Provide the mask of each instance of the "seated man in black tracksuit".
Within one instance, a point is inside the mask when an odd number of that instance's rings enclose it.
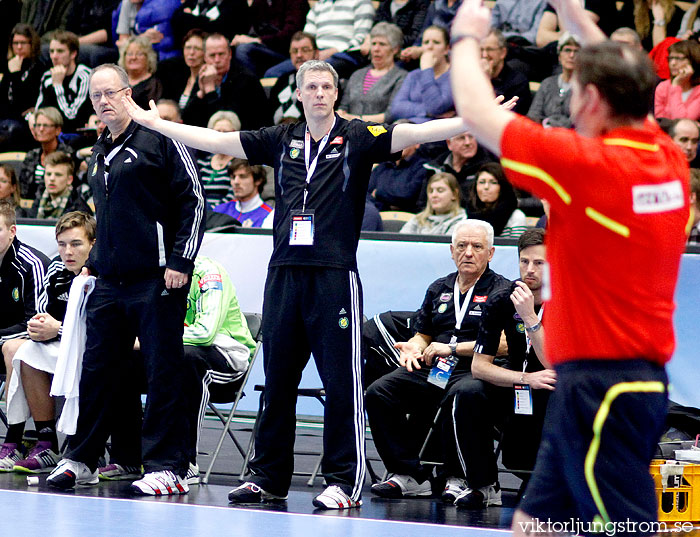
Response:
[[[16,226],[15,207],[7,200],[0,200],[0,347],[4,360],[0,364],[0,372],[6,372],[8,386],[12,370],[12,359],[17,349],[27,340],[27,323],[36,313],[44,308],[47,300],[44,279],[49,260],[43,253],[22,243],[16,236]],[[0,446],[0,471],[11,471],[16,461],[23,458],[23,454],[18,447],[21,443],[24,427],[19,428],[10,426],[5,439],[5,443]]]
[[[428,426],[437,410],[441,408],[443,458],[447,485],[444,495],[452,501],[469,486],[473,488],[491,487],[490,504],[500,504],[500,492],[494,487],[495,479],[483,466],[479,458],[483,451],[493,452],[493,442],[488,449],[473,443],[468,433],[481,418],[471,414],[467,409],[471,399],[490,395],[489,385],[471,377],[471,361],[482,315],[492,297],[501,290],[510,288],[512,282],[490,270],[488,263],[493,255],[493,228],[486,222],[470,219],[458,224],[453,232],[451,250],[458,271],[431,283],[413,326],[417,334],[405,342],[397,343],[401,367],[373,382],[366,391],[366,407],[376,449],[391,476],[385,481],[372,486],[372,492],[378,496],[395,498],[431,495],[430,469],[419,464],[419,452]],[[453,364],[456,358],[457,363],[446,384],[436,386],[431,380]],[[416,428],[417,422],[425,425],[425,432]]]

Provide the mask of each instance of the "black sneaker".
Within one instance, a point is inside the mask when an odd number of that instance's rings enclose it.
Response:
[[[262,503],[268,501],[282,501],[287,499],[287,496],[279,496],[269,493],[254,483],[252,482],[246,482],[235,488],[229,492],[228,497],[230,503],[238,504],[253,503]]]

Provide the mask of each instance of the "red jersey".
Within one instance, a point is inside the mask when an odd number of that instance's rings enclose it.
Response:
[[[679,149],[655,124],[647,121],[642,128],[617,128],[600,137],[588,138],[566,129],[547,129],[521,116],[508,124],[502,139],[502,163],[512,183],[551,202],[547,241],[547,257],[550,264],[552,299],[546,310],[546,353],[553,364],[579,359],[624,359],[643,358],[662,365],[669,360],[675,347],[672,319],[674,291],[686,238],[685,228],[689,220],[689,171],[687,162]]]

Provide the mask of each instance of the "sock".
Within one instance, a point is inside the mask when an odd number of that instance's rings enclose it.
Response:
[[[58,441],[56,432],[55,427],[55,419],[44,421],[35,421],[36,428],[38,432],[38,441],[47,441],[51,442],[51,448],[54,452],[58,453]]]
[[[13,443],[19,445],[22,443],[23,433],[24,435],[25,422],[14,424],[10,424],[8,428],[7,434],[5,439],[5,443]]]

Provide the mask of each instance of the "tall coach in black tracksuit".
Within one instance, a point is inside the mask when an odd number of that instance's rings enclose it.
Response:
[[[291,482],[297,389],[304,368],[312,352],[326,393],[322,471],[329,487],[314,499],[314,505],[325,510],[359,507],[365,470],[364,451],[364,412],[361,353],[362,293],[357,271],[356,255],[371,166],[410,145],[430,141],[443,140],[464,131],[463,122],[449,119],[414,125],[385,126],[341,119],[332,109],[337,99],[337,74],[327,62],[311,60],[298,69],[298,97],[304,108],[306,121],[295,124],[234,133],[223,133],[161,120],[155,110],[143,111],[130,101],[126,108],[135,120],[198,149],[228,154],[275,167],[276,205],[273,236],[274,248],[266,282],[263,311],[263,341],[266,382],[264,407],[255,442],[255,456],[251,463],[252,478],[229,493],[229,500],[235,504],[285,498]]]
[[[186,147],[130,120],[121,101],[121,92],[130,93],[123,69],[107,64],[94,70],[91,78],[90,95],[97,115],[108,125],[94,147],[87,171],[96,206],[97,239],[87,264],[88,270],[98,278],[87,305],[87,339],[82,368],[79,411],[76,434],[70,437],[65,459],[81,464],[65,467],[76,475],[71,479],[61,478],[60,465],[47,482],[58,488],[71,488],[78,482],[95,483],[97,464],[112,426],[119,423],[117,401],[124,388],[118,381],[125,358],[132,352],[135,336],[139,339],[147,375],[147,400],[142,431],[142,460],[147,479],[155,473],[167,480],[160,485],[151,481],[146,489],[134,483],[131,491],[138,494],[166,494],[188,492],[176,476],[184,477],[188,467],[188,432],[186,385],[197,378],[193,366],[184,359],[182,340],[188,282],[203,235],[204,197],[197,168]]]

